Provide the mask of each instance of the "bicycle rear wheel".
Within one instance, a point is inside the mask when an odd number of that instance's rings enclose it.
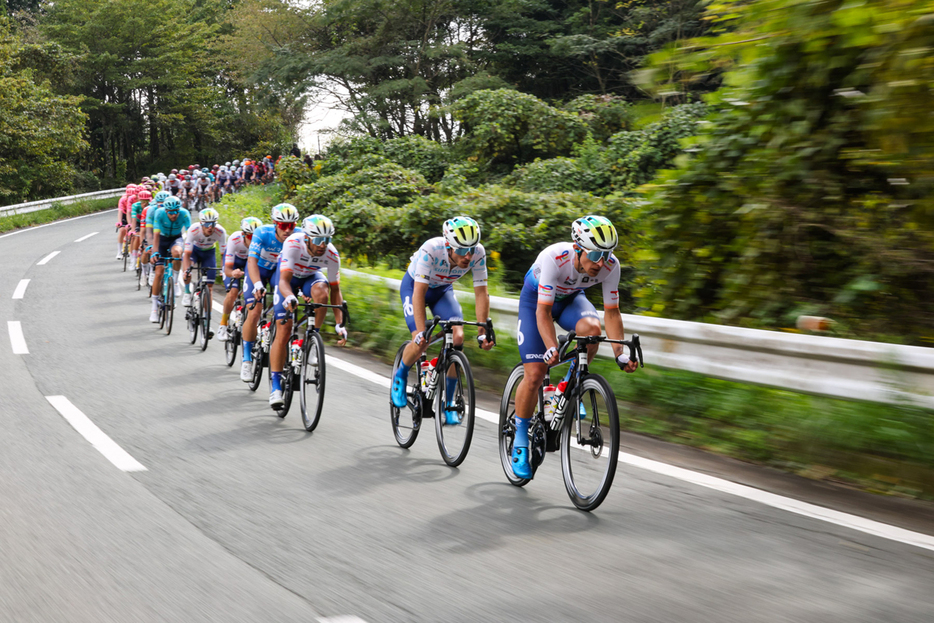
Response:
[[[128,249],[126,244],[124,244],[123,253],[123,272],[126,272],[128,267],[129,253]]]
[[[205,351],[212,336],[210,330],[212,309],[211,309],[209,285],[206,284],[202,286],[200,297],[200,309],[201,339],[200,346],[202,351]]]
[[[528,483],[530,479],[519,478],[514,473],[512,467],[512,452],[515,436],[516,425],[515,420],[515,401],[516,391],[524,376],[524,369],[522,364],[518,364],[511,372],[507,380],[501,400],[499,417],[498,436],[499,453],[504,473],[511,484],[521,487]]]
[[[446,369],[436,372],[442,375],[439,381],[434,403],[435,419],[435,428],[439,449],[446,464],[456,468],[466,457],[471,443],[474,426],[475,410],[475,395],[473,378],[468,359],[461,351],[451,351]],[[456,423],[448,422],[447,412],[450,411]]]
[[[297,381],[299,385],[301,413],[304,427],[308,431],[313,431],[319,423],[323,402],[325,389],[326,371],[323,339],[318,332],[312,331],[303,345],[302,352],[302,361]]]
[[[583,378],[581,386],[581,409],[576,400],[569,401],[566,408],[564,424],[560,443],[562,472],[568,494],[577,508],[587,511],[594,510],[603,502],[613,483],[619,455],[619,416],[614,393],[605,379],[599,375],[589,374]],[[578,421],[580,425],[580,432],[578,436]]]
[[[242,313],[238,302],[228,321],[228,338],[225,344],[226,365],[231,368],[236,361],[237,352],[241,339],[241,324],[240,320]]]
[[[418,435],[422,418],[420,389],[418,376],[421,360],[417,360],[410,370],[406,382],[407,406],[401,409],[396,407],[390,402],[390,410],[391,424],[396,442],[403,448],[408,448],[413,444]],[[401,361],[403,352],[411,341],[407,340],[400,347],[395,357],[391,379],[394,378]]]

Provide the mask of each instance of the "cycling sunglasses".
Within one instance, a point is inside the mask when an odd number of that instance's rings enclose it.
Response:
[[[279,230],[291,230],[296,228],[296,224],[292,222],[279,222],[275,224]]]
[[[453,250],[457,255],[466,256],[466,255],[475,253],[476,249],[476,246],[470,246],[472,247],[454,248]]]
[[[173,210],[167,209],[165,211],[167,215],[178,215],[180,212],[180,210],[176,209]]]
[[[588,251],[587,254],[588,259],[593,262],[598,262],[602,260],[608,260],[611,254],[611,251]]]
[[[205,228],[212,228],[216,226],[216,222],[204,221],[206,222],[202,222],[202,226]]]
[[[329,244],[331,240],[331,236],[320,236],[316,237],[309,238],[312,244],[318,246],[324,244]]]

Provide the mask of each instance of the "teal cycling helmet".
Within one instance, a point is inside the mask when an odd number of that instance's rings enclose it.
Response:
[[[182,207],[182,203],[180,199],[174,196],[170,196],[164,201],[163,206],[164,210],[168,213],[176,213],[180,211]]]

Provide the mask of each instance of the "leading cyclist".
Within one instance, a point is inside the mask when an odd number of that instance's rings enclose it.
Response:
[[[529,455],[528,427],[538,396],[538,391],[549,366],[558,362],[558,343],[554,323],[581,336],[600,335],[600,321],[594,305],[584,296],[584,289],[602,283],[606,331],[608,338],[622,340],[624,336],[623,321],[618,307],[620,270],[618,261],[612,252],[618,244],[618,235],[612,223],[604,217],[591,215],[577,219],[572,225],[572,243],[564,242],[551,245],[541,252],[526,275],[520,296],[517,336],[524,376],[516,391],[516,431],[512,455],[512,469],[517,477],[527,479],[532,477]],[[613,343],[612,347],[619,367],[630,374],[637,366],[623,354],[623,345]],[[588,357],[591,361],[598,347],[594,344],[588,347]]]
[[[162,280],[166,258],[171,257],[176,275],[176,279],[174,285],[176,294],[180,294],[177,278],[177,274],[184,245],[184,238],[187,230],[191,225],[190,212],[182,207],[179,197],[169,197],[164,202],[163,207],[158,210],[153,217],[153,254],[151,260],[155,265],[152,295],[152,310],[149,322],[159,322],[159,299],[162,289]]]
[[[453,283],[472,270],[477,322],[487,322],[490,302],[487,285],[488,275],[484,248],[480,243],[480,227],[474,219],[459,215],[446,221],[443,226],[443,236],[427,240],[412,257],[400,289],[404,316],[408,327],[412,334],[412,340],[403,352],[402,358],[391,387],[391,399],[394,406],[402,409],[407,404],[406,381],[410,368],[428,348],[426,338],[426,305],[443,320],[463,320],[463,312],[454,294]],[[456,326],[453,330],[454,349],[463,350],[463,326]],[[486,351],[495,344],[487,339],[485,328],[479,327],[478,343]],[[456,410],[446,410],[445,415],[447,425],[458,425],[460,420]],[[446,378],[448,396],[454,396],[457,376]]]

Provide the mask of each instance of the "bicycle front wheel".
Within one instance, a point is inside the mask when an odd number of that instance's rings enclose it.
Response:
[[[228,323],[228,337],[225,343],[225,359],[227,367],[232,367],[237,359],[237,353],[240,340],[240,334],[233,324],[234,323]]]
[[[166,333],[167,335],[171,334],[172,326],[173,326],[175,302],[175,294],[173,285],[168,286],[166,298],[167,302],[166,307]]]
[[[304,343],[302,350],[302,361],[298,377],[301,412],[304,428],[309,432],[314,430],[319,422],[324,396],[326,374],[323,339],[317,331],[312,331]]]
[[[449,466],[456,467],[466,458],[471,443],[474,426],[475,406],[474,399],[475,395],[473,378],[468,359],[461,351],[451,351],[445,371],[439,369],[437,373],[442,375],[439,381],[434,403],[436,436],[442,457]]]
[[[202,351],[205,351],[211,336],[210,330],[212,309],[211,309],[209,285],[202,286],[200,298],[200,319],[201,339],[200,346]]]
[[[507,379],[500,406],[498,433],[498,442],[501,464],[508,481],[515,486],[525,486],[531,479],[518,478],[512,470],[512,452],[515,436],[516,427],[515,420],[516,391],[524,377],[524,368],[522,364],[518,364],[512,371]]]
[[[252,378],[248,386],[250,390],[255,392],[258,388],[261,382],[264,363],[264,355],[259,334],[253,343],[252,352],[253,359],[252,368]]]
[[[398,445],[404,448],[408,448],[413,444],[419,433],[421,421],[421,399],[418,372],[421,361],[417,360],[410,370],[406,382],[407,406],[402,408],[395,407],[390,398],[390,411],[391,423],[395,439]],[[402,345],[395,356],[391,378],[395,378],[396,372],[401,363],[403,352],[411,340],[407,340]]]
[[[613,483],[619,455],[619,416],[614,393],[605,379],[599,375],[589,374],[582,379],[579,404],[576,400],[569,401],[566,407],[565,418],[560,444],[562,472],[568,494],[577,508],[591,512],[603,502]]]
[[[194,344],[197,340],[200,324],[200,297],[196,297],[192,302],[191,306],[187,309],[185,314],[188,326],[190,343]]]

